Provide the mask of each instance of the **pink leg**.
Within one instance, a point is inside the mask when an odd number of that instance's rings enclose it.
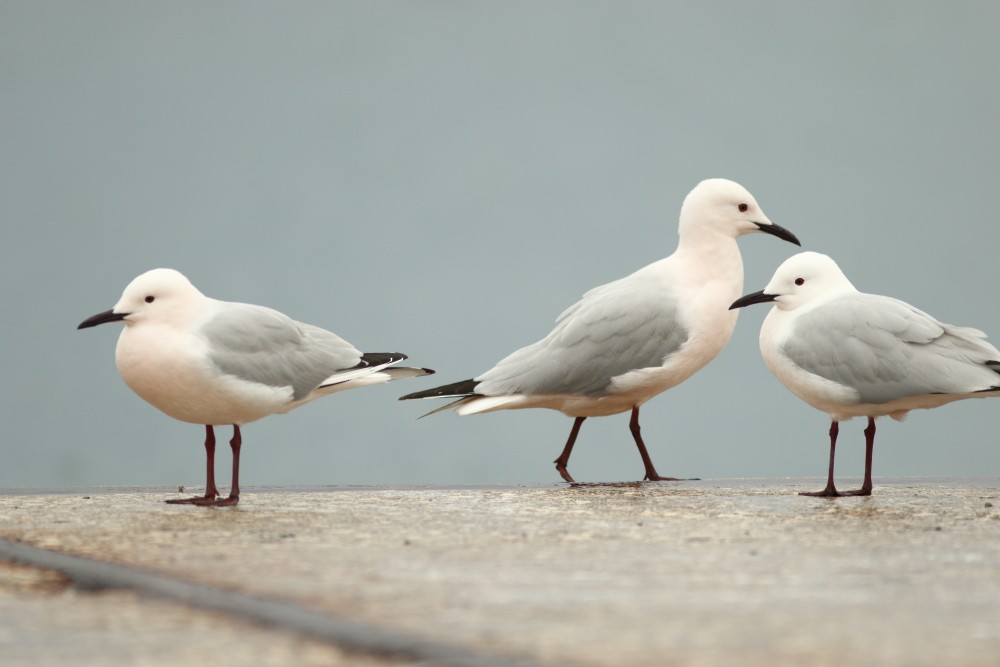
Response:
[[[567,467],[569,458],[579,431],[582,424],[586,417],[577,417],[574,422],[568,439],[561,454],[554,462],[557,470],[565,481],[571,484],[576,484],[575,481],[568,472]]]
[[[234,424],[233,426],[234,432],[233,437],[230,442],[233,457],[232,483],[230,496],[223,500],[216,500],[215,506],[229,506],[236,505],[239,500],[239,464],[241,445],[241,434],[239,426]]]
[[[874,417],[868,417],[868,425],[864,432],[866,439],[866,453],[865,472],[863,484],[860,489],[846,492],[842,495],[859,496],[870,496],[873,488],[871,475],[874,439],[876,429]]]
[[[656,471],[647,450],[641,437],[641,431],[639,423],[639,406],[633,406],[632,410],[632,414],[629,426],[643,462],[645,469],[645,475],[644,480],[653,481],[677,481],[679,478],[659,476]]]
[[[215,483],[214,472],[215,440],[213,425],[206,425],[206,435],[205,446],[207,462],[207,475],[205,495],[196,497],[181,499],[169,499],[164,502],[171,504],[184,504],[211,505],[216,502],[216,498],[219,494]]]
[[[800,492],[798,495],[822,497],[838,497],[842,495],[836,488],[834,482],[835,449],[837,437],[839,432],[839,423],[833,420],[829,431],[830,439],[830,451],[828,475],[828,481],[825,489],[818,492]]]

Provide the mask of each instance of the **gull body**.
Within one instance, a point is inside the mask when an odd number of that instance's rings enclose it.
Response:
[[[544,339],[513,352],[491,369],[474,378],[401,397],[405,399],[451,397],[459,399],[433,412],[452,407],[460,416],[505,409],[550,408],[575,418],[571,434],[555,466],[566,481],[575,482],[565,467],[583,419],[632,411],[630,427],[644,464],[647,480],[674,479],[658,475],[641,438],[638,420],[640,406],[654,396],[686,380],[721,352],[731,335],[737,318],[727,306],[743,291],[743,264],[736,238],[745,234],[762,231],[798,245],[795,235],[769,221],[751,194],[739,184],[721,178],[700,182],[685,199],[680,213],[678,246],[674,253],[621,279],[590,290],[557,318],[556,326]]]
[[[206,452],[208,459],[208,481],[205,496],[186,500],[196,504],[235,504],[238,500],[238,457],[241,426],[273,414],[286,412],[322,396],[348,389],[433,373],[428,369],[394,367],[407,356],[399,353],[362,353],[347,341],[324,329],[295,321],[277,311],[261,306],[216,300],[203,295],[184,275],[172,269],[153,269],[133,279],[114,308],[84,320],[78,328],[87,328],[114,321],[125,324],[116,348],[116,366],[127,385],[142,398],[176,420],[206,425]],[[224,501],[215,501],[218,493],[214,480],[214,425],[233,424],[234,473],[232,494]]]
[[[910,410],[932,408],[963,399],[1000,395],[1000,353],[978,329],[949,325],[898,299],[858,291],[829,256],[805,251],[785,261],[764,289],[733,302],[733,309],[757,303],[774,303],[760,330],[760,350],[768,368],[793,394],[831,417],[830,462],[827,487],[822,491],[803,495],[871,495],[871,466],[876,417],[888,416],[901,421]],[[837,492],[832,472],[840,421],[867,416],[865,478],[861,490]]]

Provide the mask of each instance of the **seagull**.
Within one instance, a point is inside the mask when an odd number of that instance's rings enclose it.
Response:
[[[427,414],[451,408],[460,415],[524,408],[550,408],[574,418],[569,437],[554,465],[564,481],[576,484],[566,467],[581,425],[586,418],[632,411],[629,427],[645,468],[645,481],[674,480],[657,474],[640,434],[639,408],[652,397],[684,381],[719,354],[732,334],[737,316],[726,307],[742,293],[743,265],[736,237],[759,231],[798,245],[798,239],[789,231],[771,222],[745,187],[726,179],[711,179],[700,182],[685,198],[680,214],[678,247],[673,254],[618,280],[592,289],[559,316],[555,327],[544,339],[515,351],[491,369],[474,378],[403,396],[400,400],[434,398],[458,399]]]
[[[758,303],[774,303],[760,330],[760,351],[770,371],[795,395],[831,417],[829,470],[826,488],[818,492],[804,492],[800,495],[828,497],[872,495],[871,471],[876,418],[887,415],[901,422],[910,410],[937,407],[958,400],[1000,395],[1000,351],[985,340],[986,334],[976,329],[949,325],[898,299],[858,291],[829,256],[814,252],[801,252],[782,263],[764,290],[743,296],[730,306],[735,309]],[[834,462],[839,421],[867,416],[865,476],[861,489],[840,493],[834,485]]]
[[[400,353],[363,353],[338,336],[318,327],[294,321],[280,312],[261,306],[216,300],[205,296],[177,270],[158,268],[139,275],[125,289],[118,303],[111,309],[84,320],[78,330],[116,321],[125,324],[116,348],[116,365],[126,384],[144,400],[179,421],[206,425],[207,478],[205,495],[165,502],[212,506],[237,505],[239,498],[238,476],[242,426],[275,413],[285,413],[315,399],[335,392],[404,378],[433,374],[433,369],[393,367],[407,356]],[[215,434],[212,426],[231,423],[233,463],[231,494],[222,500],[214,480]]]

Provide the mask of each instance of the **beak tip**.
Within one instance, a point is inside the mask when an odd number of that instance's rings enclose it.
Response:
[[[751,305],[762,303],[767,303],[774,302],[778,295],[774,294],[767,294],[762,290],[760,291],[748,294],[734,301],[728,309],[731,310]]]
[[[773,223],[768,224],[762,223],[755,223],[760,231],[771,235],[801,247],[801,243],[794,233],[780,226]]]

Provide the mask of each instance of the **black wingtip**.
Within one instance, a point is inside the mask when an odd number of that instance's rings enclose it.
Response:
[[[429,389],[422,391],[409,394],[402,396],[397,400],[403,400],[444,397],[461,397],[473,395],[475,388],[480,382],[471,379],[458,382]]]
[[[392,353],[363,353],[358,367],[373,366],[394,363],[409,358],[403,353],[394,352]]]

